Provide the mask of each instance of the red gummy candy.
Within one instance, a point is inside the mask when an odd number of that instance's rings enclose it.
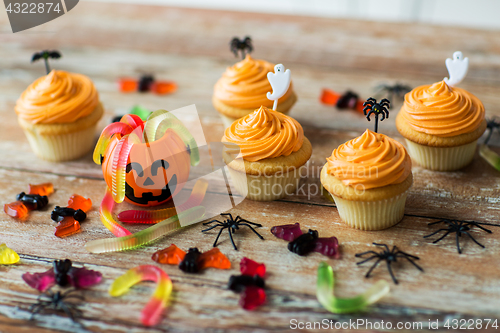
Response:
[[[126,78],[122,78],[121,80],[120,78],[118,82],[119,86],[119,90],[122,92],[133,92],[137,91],[138,87],[138,83],[136,79]]]
[[[28,208],[20,201],[16,201],[4,205],[4,210],[6,214],[12,217],[21,219],[26,217],[28,214]]]
[[[71,216],[66,216],[60,221],[56,227],[55,236],[62,238],[78,233],[80,230],[80,223]],[[86,212],[92,207],[92,202],[90,198],[88,199],[76,194],[73,194],[68,201],[68,206],[66,207],[76,210],[80,209]]]
[[[252,310],[261,305],[265,302],[266,298],[266,294],[264,289],[254,286],[248,286],[243,292],[240,299],[239,303],[241,307],[247,310]]]
[[[263,278],[266,272],[266,268],[264,264],[260,263],[258,263],[248,258],[245,257],[241,260],[240,265],[240,270],[243,275],[248,275],[252,276],[257,275]]]

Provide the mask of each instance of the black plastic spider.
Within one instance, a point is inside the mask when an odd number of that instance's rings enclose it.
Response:
[[[355,254],[355,257],[362,257],[367,254],[372,254],[374,255],[356,264],[359,265],[376,258],[378,259],[369,270],[365,276],[367,278],[369,277],[374,268],[378,265],[380,261],[385,260],[387,263],[387,267],[390,274],[395,284],[399,284],[393,273],[391,266],[392,262],[397,262],[397,258],[405,258],[417,268],[421,271],[424,270],[413,261],[421,258],[406,253],[402,251],[398,250],[396,246],[393,246],[392,250],[389,250],[389,247],[385,244],[372,243],[377,246],[382,246],[386,249],[378,253],[374,251],[368,251],[361,253]]]
[[[241,52],[242,59],[245,59],[246,53],[250,53],[253,51],[253,47],[251,38],[247,35],[245,38],[241,40],[237,37],[235,37],[231,40],[230,44],[230,48],[231,52],[233,52],[235,56],[238,56],[238,52]]]
[[[424,238],[430,237],[442,231],[446,232],[439,238],[433,242],[434,244],[440,241],[444,238],[451,233],[456,233],[456,244],[458,253],[460,254],[462,253],[459,242],[459,238],[463,234],[467,235],[478,245],[483,248],[485,248],[485,246],[476,241],[469,232],[472,226],[478,227],[480,229],[488,233],[492,233],[492,231],[485,228],[481,226],[476,222],[472,221],[462,221],[446,219],[443,219],[438,221],[427,224],[432,225],[440,223],[443,223],[447,224],[447,228],[443,228],[436,231],[428,235],[424,236]]]
[[[241,218],[240,216],[237,216],[235,220],[230,213],[224,213],[220,216],[229,216],[229,218],[224,220],[224,223],[217,220],[213,220],[202,224],[205,225],[209,225],[217,221],[217,224],[206,229],[202,230],[202,232],[206,232],[213,229],[217,227],[221,227],[221,228],[213,245],[213,247],[216,247],[219,238],[223,230],[227,228],[228,230],[231,242],[235,250],[238,250],[234,242],[232,234],[237,230],[238,230],[240,225],[246,226],[250,228],[260,239],[265,240],[252,226],[261,227],[263,226],[260,224],[251,222]]]
[[[398,83],[393,84],[395,85],[390,85],[384,84],[378,85],[376,88],[377,92],[375,93],[380,96],[384,93],[386,93],[389,100],[391,100],[395,97],[398,99],[403,99],[406,93],[410,92],[413,89],[409,86],[404,84]]]
[[[73,293],[78,291],[73,289],[63,293],[59,292],[61,291],[53,292],[49,290],[41,294],[38,298],[38,302],[30,306],[29,310],[32,314],[30,320],[33,320],[35,315],[41,311],[46,308],[52,308],[56,310],[62,310],[70,317],[72,321],[78,323],[75,316],[80,316],[82,312],[78,309],[76,304],[65,302],[69,299],[73,299],[84,300],[83,296],[74,294]],[[43,300],[44,296],[47,300]]]
[[[367,101],[363,103],[364,108],[363,111],[369,122],[371,114],[375,114],[375,132],[379,131],[378,130],[378,118],[380,114],[383,117],[379,121],[383,121],[384,119],[389,117],[389,113],[388,109],[390,108],[390,101],[386,99],[382,99],[378,104],[376,99],[370,97]]]
[[[61,58],[61,55],[59,51],[55,50],[51,51],[45,50],[44,51],[38,52],[34,54],[33,55],[31,61],[32,62],[38,61],[40,59],[44,59],[47,73],[48,74],[50,73],[50,69],[48,61],[48,59],[57,59]]]
[[[485,139],[484,144],[487,145],[495,129],[500,132],[500,121],[498,118],[494,117],[487,120],[487,129],[488,133]]]

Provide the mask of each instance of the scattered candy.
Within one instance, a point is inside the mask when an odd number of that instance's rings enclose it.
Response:
[[[200,252],[197,248],[190,248],[187,253],[178,248],[176,245],[173,244],[169,247],[155,252],[152,256],[152,260],[162,264],[179,265],[179,269],[187,273],[196,273],[206,268],[230,269],[231,265],[229,259],[223,254],[222,254],[218,248],[214,248],[211,250],[204,253]]]
[[[69,284],[77,289],[87,288],[99,283],[102,279],[102,273],[93,270],[89,270],[84,267],[78,268],[73,267],[71,260],[66,259],[64,260],[55,260],[53,263],[53,267],[45,272],[41,273],[23,273],[22,278],[29,286],[42,292],[44,292],[56,284],[61,287],[67,287]]]
[[[262,227],[262,225],[257,223],[251,222],[241,218],[240,216],[237,216],[235,220],[230,213],[224,213],[220,216],[229,216],[229,218],[225,219],[223,223],[215,219],[211,221],[203,223],[203,225],[209,225],[215,222],[217,223],[215,225],[202,230],[202,232],[206,232],[215,228],[220,227],[221,228],[212,247],[216,247],[219,238],[221,234],[224,229],[228,229],[229,234],[231,242],[235,250],[238,250],[234,242],[232,234],[239,229],[239,226],[246,226],[250,228],[260,239],[265,240],[252,226],[258,227]]]
[[[55,236],[60,237],[64,237],[72,235],[80,231],[80,222],[83,222],[87,217],[86,213],[92,206],[91,199],[86,199],[80,195],[74,194],[69,199],[67,207],[62,207],[56,206],[51,214],[51,219],[59,223],[56,227]]]
[[[411,255],[399,250],[396,246],[393,246],[392,250],[389,250],[389,248],[386,244],[382,244],[372,243],[377,246],[381,246],[385,248],[382,252],[378,253],[373,251],[368,251],[361,253],[355,254],[355,257],[359,257],[361,258],[365,255],[369,254],[373,255],[367,258],[356,264],[359,265],[369,261],[373,259],[378,259],[372,266],[367,273],[365,277],[368,278],[373,270],[382,260],[386,261],[389,272],[395,284],[398,284],[398,281],[395,277],[392,271],[391,265],[393,262],[397,262],[397,258],[402,258],[406,259],[411,263],[418,269],[423,272],[423,269],[414,262],[414,260],[419,260],[420,258],[416,256]]]
[[[114,281],[109,290],[109,294],[115,298],[124,294],[134,285],[142,281],[153,281],[157,283],[156,289],[153,295],[141,313],[141,322],[146,326],[153,326],[161,322],[163,312],[167,305],[168,300],[172,291],[172,283],[168,275],[158,267],[151,265],[142,265],[131,269]]]
[[[119,86],[119,90],[124,93],[137,92],[148,92],[150,91],[155,93],[161,95],[172,93],[177,90],[177,84],[173,82],[169,81],[155,81],[154,77],[150,75],[145,75],[140,77],[139,82],[135,79],[129,78],[121,78],[118,82]]]
[[[53,185],[49,183],[35,185],[29,184],[29,194],[22,192],[15,197],[17,201],[5,204],[4,207],[4,212],[8,215],[15,218],[23,219],[27,216],[29,211],[34,210],[39,210],[45,207],[48,203],[48,199],[47,195],[53,193]]]
[[[291,242],[288,245],[288,249],[292,252],[302,256],[314,251],[323,254],[323,255],[332,257],[339,258],[339,245],[336,237],[324,238],[319,238],[317,230],[310,230],[306,233],[302,233],[299,223],[290,224],[271,227],[271,233],[278,238]]]
[[[240,269],[241,275],[231,275],[228,284],[229,289],[237,293],[242,293],[239,303],[241,307],[247,310],[252,310],[264,303],[266,299],[264,278],[266,271],[265,265],[244,257],[240,263]]]
[[[0,264],[5,265],[10,265],[19,262],[20,258],[18,254],[13,250],[7,247],[6,244],[1,244],[0,247]]]
[[[377,281],[372,287],[362,294],[352,298],[338,298],[334,296],[334,275],[332,267],[323,261],[318,267],[317,276],[317,286],[316,293],[319,303],[327,310],[333,313],[339,314],[356,312],[363,309],[367,306],[376,302],[390,291],[389,284],[384,280]]]
[[[324,104],[332,106],[335,106],[340,109],[352,109],[357,111],[363,114],[363,102],[361,101],[356,93],[349,91],[342,95],[332,90],[324,88],[320,97],[320,101]]]
[[[476,222],[472,221],[462,221],[446,219],[441,219],[441,220],[434,222],[429,223],[428,226],[433,225],[441,223],[445,223],[447,226],[447,228],[443,228],[436,231],[428,235],[424,236],[424,238],[430,237],[442,231],[446,232],[442,236],[433,242],[433,244],[437,243],[443,239],[451,233],[456,233],[456,245],[458,253],[461,254],[462,252],[459,242],[459,236],[466,235],[480,247],[485,248],[485,246],[476,241],[469,232],[473,226],[474,226],[488,233],[492,233],[492,231],[483,227]]]

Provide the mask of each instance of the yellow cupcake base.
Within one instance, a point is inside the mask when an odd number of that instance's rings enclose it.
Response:
[[[340,216],[343,222],[354,228],[362,230],[381,230],[391,227],[399,222],[403,218],[404,214],[405,203],[408,191],[405,192],[394,197],[377,201],[360,201],[348,200],[332,195],[337,207]]]
[[[252,200],[259,201],[271,201],[280,199],[288,195],[294,194],[300,181],[301,168],[285,174],[273,175],[251,175],[234,170],[229,167],[228,168],[234,186],[240,195]]]
[[[438,171],[452,171],[460,169],[471,163],[474,156],[477,144],[477,139],[467,144],[454,147],[435,147],[422,145],[406,139],[406,141],[410,156],[421,166],[427,169]]]

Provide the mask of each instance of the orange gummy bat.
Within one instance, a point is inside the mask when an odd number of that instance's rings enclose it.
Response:
[[[206,268],[230,269],[231,265],[229,259],[223,254],[222,254],[218,248],[213,248],[212,250],[202,253],[196,248],[190,248],[187,253],[177,247],[173,243],[170,247],[156,252],[152,255],[152,260],[162,264],[178,265],[181,270],[188,273],[195,273]]]
[[[64,216],[57,224],[55,232],[55,236],[62,238],[78,233],[80,230],[80,222],[72,216]],[[91,199],[87,199],[79,195],[75,194],[70,197],[68,201],[68,206],[66,207],[76,211],[79,209],[86,213],[92,207],[92,203]]]
[[[28,195],[23,192],[16,196],[17,201],[5,204],[4,209],[5,213],[10,216],[16,218],[23,219],[28,216],[28,212],[31,210],[40,209],[44,207],[48,204],[47,196],[54,192],[53,185],[52,183],[44,183],[42,184],[29,184],[29,190]]]

